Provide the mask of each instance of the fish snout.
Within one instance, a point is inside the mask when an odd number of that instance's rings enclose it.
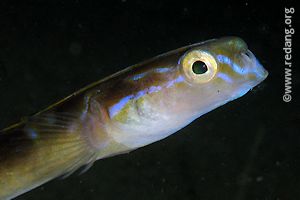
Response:
[[[245,68],[244,70],[249,76],[254,78],[255,79],[260,82],[264,80],[268,75],[268,71],[264,68],[255,56],[250,50],[246,50],[246,51],[241,53],[240,55]]]

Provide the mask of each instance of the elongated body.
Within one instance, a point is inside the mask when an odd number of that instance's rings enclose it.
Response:
[[[215,108],[241,96],[267,77],[267,73],[248,49],[245,43],[240,38],[229,37],[209,41],[184,47],[167,53],[126,69],[92,84],[44,110],[20,122],[1,131],[0,136],[0,199],[10,199],[36,187],[58,176],[68,174],[85,165],[89,166],[98,159],[130,151],[162,139],[182,128],[195,119]]]

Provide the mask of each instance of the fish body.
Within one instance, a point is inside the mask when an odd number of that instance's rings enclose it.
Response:
[[[70,174],[82,166],[89,167],[96,160],[130,151],[162,139],[174,133],[202,115],[222,105],[243,95],[267,77],[267,72],[248,49],[246,44],[242,39],[235,37],[226,37],[191,45],[166,53],[144,62],[130,67],[90,85],[78,91],[48,108],[5,129],[0,132],[0,199],[10,199],[34,188],[56,177]]]

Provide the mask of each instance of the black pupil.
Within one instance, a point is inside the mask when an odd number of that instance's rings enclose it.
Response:
[[[193,72],[196,74],[204,74],[208,69],[205,63],[201,61],[197,61],[193,63],[192,68]]]

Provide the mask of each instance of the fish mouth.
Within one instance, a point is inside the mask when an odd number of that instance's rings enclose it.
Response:
[[[248,68],[249,73],[254,74],[256,78],[259,83],[266,79],[268,75],[268,72],[261,64],[257,59],[253,53],[248,49],[246,51],[241,53],[241,56],[243,61]]]
[[[245,76],[242,81],[238,84],[237,89],[232,96],[233,99],[239,98],[245,94],[250,90],[255,87],[268,77],[268,71],[264,69],[264,68],[260,63],[255,56],[251,51],[247,49],[239,54],[239,59],[241,59],[243,64],[243,69],[240,73],[244,75]]]

